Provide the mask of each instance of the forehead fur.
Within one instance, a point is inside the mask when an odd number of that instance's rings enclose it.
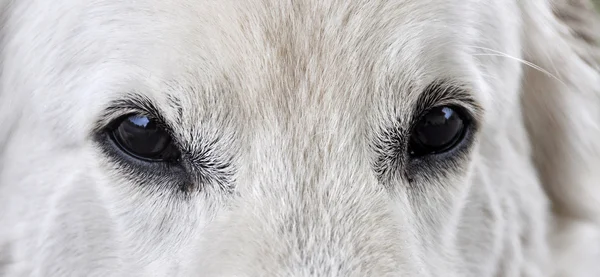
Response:
[[[393,117],[407,113],[421,91],[435,79],[446,79],[470,87],[474,94],[487,92],[475,70],[476,64],[469,55],[477,44],[478,27],[464,13],[484,4],[474,1],[346,1],[205,1],[200,5],[183,0],[165,4],[159,1],[145,0],[132,2],[112,1],[79,2],[71,1],[50,6],[47,14],[25,24],[13,25],[15,35],[36,29],[46,30],[27,47],[8,45],[16,48],[14,59],[26,65],[21,67],[20,82],[30,83],[36,97],[49,98],[43,109],[62,120],[71,121],[64,116],[78,110],[75,130],[84,130],[111,101],[132,93],[141,94],[158,103],[169,120],[199,121],[205,118],[219,118],[225,113],[246,120],[307,119],[324,111],[362,118],[367,110],[379,110]],[[374,99],[388,99],[386,106],[373,106]],[[172,110],[183,105],[164,105],[173,102],[185,102],[185,110]],[[67,90],[59,99],[48,90],[62,90]],[[37,84],[44,84],[44,91],[39,91]],[[31,4],[34,8],[47,6]],[[95,103],[81,108],[84,103]]]

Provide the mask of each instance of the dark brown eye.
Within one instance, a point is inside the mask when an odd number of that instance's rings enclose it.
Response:
[[[172,139],[168,132],[159,125],[156,120],[144,115],[130,115],[122,118],[117,121],[115,127],[111,133],[111,139],[117,144],[119,148],[127,154],[135,158],[150,161],[173,161],[179,158],[180,153],[173,143]]]
[[[422,116],[413,128],[410,140],[409,151],[410,155],[417,157],[432,154],[441,153],[449,150],[458,145],[465,136],[466,130],[466,125],[465,116],[462,110],[448,106],[441,106],[430,109]]]

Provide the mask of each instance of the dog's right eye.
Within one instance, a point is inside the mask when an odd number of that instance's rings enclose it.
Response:
[[[139,114],[135,114],[122,117],[116,121],[113,125],[114,126],[110,132],[110,138],[122,151],[128,155],[138,159],[155,162],[166,161],[175,161],[180,157],[180,152],[174,144],[169,132],[166,131],[157,120],[147,116]]]

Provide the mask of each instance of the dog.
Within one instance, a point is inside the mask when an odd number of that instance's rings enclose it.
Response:
[[[570,276],[599,276],[600,236],[600,31],[597,14],[588,0],[390,0],[386,1],[188,0],[97,0],[91,1],[1,0],[0,9],[0,276]]]

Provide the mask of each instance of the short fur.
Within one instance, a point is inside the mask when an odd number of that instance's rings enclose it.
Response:
[[[392,0],[388,1],[176,0],[94,0],[1,0],[0,9],[0,276],[532,276],[599,276],[600,238],[600,32],[596,15],[587,0]],[[102,135],[109,121],[136,110],[154,113],[165,121],[184,154],[184,170],[174,172],[170,168],[137,166],[111,152]],[[461,149],[442,157],[413,162],[405,152],[411,124],[423,109],[442,104],[460,105],[473,115],[473,137]]]

